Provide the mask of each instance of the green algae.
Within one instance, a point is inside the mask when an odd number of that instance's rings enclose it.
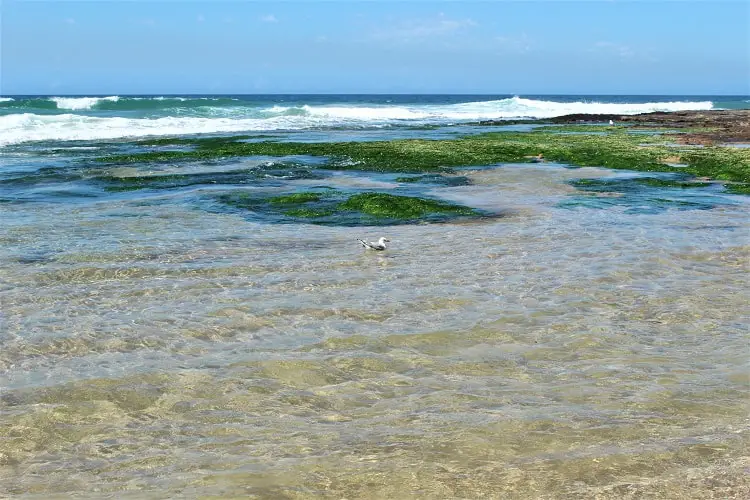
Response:
[[[288,195],[275,197],[268,200],[271,205],[295,206],[297,207],[282,211],[283,214],[290,217],[307,219],[327,217],[335,214],[334,209],[328,208],[321,208],[320,203],[315,203],[314,207],[308,204],[315,202],[320,202],[324,194],[313,192],[301,192]],[[336,194],[334,189],[334,193],[326,193],[329,197]]]
[[[288,216],[298,218],[319,218],[331,216],[335,214],[334,210],[330,209],[299,208],[295,209],[283,211],[283,213]]]
[[[686,181],[667,179],[652,178],[648,177],[649,178],[637,178],[633,180],[637,183],[653,187],[674,188],[688,189],[691,188],[701,188],[710,186],[711,184],[707,182],[693,181]]]
[[[352,196],[344,202],[338,205],[338,209],[356,211],[377,217],[400,219],[415,219],[435,214],[446,215],[477,215],[476,211],[468,207],[428,199],[405,196],[400,196],[382,193],[361,193]]]
[[[238,191],[219,195],[215,198],[222,204],[236,208],[254,210],[277,212],[281,209],[287,209],[287,211],[299,208],[303,205],[314,202],[320,202],[323,197],[321,193],[309,192],[301,192],[283,196],[269,197],[260,193],[250,193],[246,191]],[[333,195],[335,191],[329,195]]]
[[[697,181],[690,179],[671,179],[651,177],[637,177],[633,178],[597,179],[578,179],[568,182],[574,187],[588,191],[607,192],[613,191],[618,192],[638,192],[642,191],[641,186],[647,186],[653,188],[683,189],[704,188],[711,186],[711,183]]]
[[[729,183],[725,185],[726,191],[732,194],[750,195],[750,183]]]
[[[681,160],[689,165],[685,172],[695,173],[695,175],[708,177],[720,180],[743,182],[750,182],[750,151],[737,148],[711,147],[701,148],[680,153]]]
[[[345,170],[360,170],[380,172],[425,173],[450,172],[453,167],[474,166],[513,162],[530,162],[541,156],[545,160],[577,166],[588,166],[654,172],[678,172],[694,176],[737,182],[750,182],[750,151],[739,148],[712,147],[696,149],[676,149],[663,144],[664,136],[656,129],[651,135],[622,133],[617,126],[614,132],[609,132],[610,127],[598,127],[597,131],[606,130],[607,134],[594,133],[566,134],[543,129],[529,132],[494,132],[454,139],[436,140],[413,139],[386,141],[322,143],[266,142],[242,143],[230,138],[216,138],[194,141],[196,149],[184,151],[151,151],[99,157],[100,162],[121,164],[165,161],[176,162],[263,155],[270,156],[308,155],[328,158],[321,168]],[[678,155],[685,167],[677,167],[666,164],[665,159]],[[419,182],[409,179],[401,182]]]
[[[226,193],[215,197],[216,201],[233,209],[245,210],[288,221],[299,219],[319,223],[338,225],[354,225],[365,222],[379,225],[419,222],[458,216],[478,216],[480,213],[468,207],[430,199],[410,196],[402,196],[376,192],[367,192],[349,195],[335,190],[326,193],[304,192],[270,198],[258,193],[238,192]]]
[[[315,201],[319,201],[321,197],[321,193],[309,192],[301,192],[288,195],[280,196],[269,199],[270,203],[278,205],[284,205],[297,204],[311,202]]]
[[[438,141],[416,139],[408,140],[353,143],[320,143],[268,142],[240,143],[231,141],[215,143],[211,145],[204,144],[194,150],[184,151],[159,151],[137,152],[99,157],[98,162],[120,164],[158,162],[177,162],[215,159],[248,156],[280,156],[303,155],[328,157],[329,161],[323,166],[330,169],[349,170],[364,170],[386,172],[412,172],[417,173],[447,171],[449,166],[472,165],[481,165],[489,161],[503,149],[502,145],[495,145],[493,154],[478,154],[473,151],[474,144],[462,140]],[[509,157],[521,159],[505,154],[504,158]]]
[[[104,188],[106,192],[124,192],[145,189],[153,189],[176,186],[184,187],[193,183],[200,182],[196,179],[190,182],[190,176],[179,174],[171,174],[173,175],[149,176],[140,176],[120,177],[104,175],[96,178],[97,181],[107,184]]]
[[[272,178],[293,179],[323,179],[321,173],[315,171],[304,165],[292,163],[270,163],[261,167],[249,169],[242,169],[219,172],[196,172],[181,174],[164,174],[120,176],[104,174],[92,176],[91,180],[100,185],[106,192],[125,192],[146,189],[161,190],[204,185],[246,185],[260,179]]]

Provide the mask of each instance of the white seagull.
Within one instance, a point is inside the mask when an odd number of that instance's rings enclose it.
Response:
[[[390,242],[390,240],[382,236],[377,242],[367,242],[361,239],[357,239],[362,245],[362,246],[368,249],[379,251],[386,250],[386,242]]]

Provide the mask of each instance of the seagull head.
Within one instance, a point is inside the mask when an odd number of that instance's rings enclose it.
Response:
[[[381,237],[378,242],[382,245],[382,244],[386,242],[388,242],[392,241],[385,237]]]

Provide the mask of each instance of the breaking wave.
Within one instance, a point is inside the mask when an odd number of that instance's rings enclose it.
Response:
[[[101,97],[79,97],[75,98],[69,97],[56,97],[50,98],[50,101],[55,102],[57,109],[78,110],[86,110],[90,109],[97,104],[101,102],[116,102],[120,100],[119,96]]]
[[[515,97],[483,101],[427,104],[418,102],[388,103],[379,102],[351,103],[343,95],[340,102],[313,104],[299,102],[274,103],[268,97],[254,100],[223,96],[213,97],[182,97],[178,96],[134,97],[109,96],[105,97],[62,97],[2,98],[0,102],[0,145],[31,141],[66,140],[94,140],[161,135],[201,134],[252,131],[297,130],[332,127],[379,127],[397,125],[437,125],[485,120],[500,120],[524,118],[547,118],[569,114],[634,114],[658,111],[707,110],[714,106],[711,101],[615,102],[578,101],[572,102]]]

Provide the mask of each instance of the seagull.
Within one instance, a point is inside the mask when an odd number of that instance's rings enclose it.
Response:
[[[610,118],[609,123],[610,126],[614,125],[613,119],[612,121]]]
[[[386,242],[390,242],[390,240],[382,236],[377,242],[367,242],[361,239],[357,239],[362,245],[362,246],[368,249],[379,251],[386,250]]]

